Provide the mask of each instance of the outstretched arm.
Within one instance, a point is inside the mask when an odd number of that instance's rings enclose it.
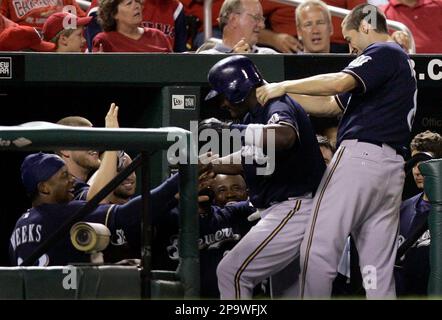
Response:
[[[86,200],[89,201],[94,196],[116,176],[117,172],[117,151],[105,151],[100,166],[96,173],[93,175],[89,181],[90,187],[87,196]],[[108,112],[105,118],[106,128],[119,128],[118,119],[118,113],[119,107],[112,103]],[[108,203],[107,197],[100,203]]]
[[[295,101],[299,103],[308,114],[319,117],[333,117],[339,115],[342,111],[337,102],[334,96],[312,96],[296,94],[289,94]]]
[[[318,75],[302,79],[294,80],[289,80],[277,83],[268,84],[257,88],[256,95],[259,103],[263,105],[267,103],[271,99],[281,96],[287,93],[308,95],[315,96],[329,96],[350,91],[358,86],[358,84],[356,79],[351,75],[344,72],[339,72],[337,73],[331,73]]]

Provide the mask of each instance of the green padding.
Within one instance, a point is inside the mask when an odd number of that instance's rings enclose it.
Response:
[[[57,267],[26,267],[0,268],[0,299],[141,299],[140,272],[137,267],[129,266],[105,266],[95,267],[89,266],[75,267],[77,268],[56,266]],[[76,278],[72,275],[76,272]]]
[[[25,299],[77,299],[77,291],[63,288],[63,283],[64,279],[68,274],[68,269],[56,266],[58,267],[49,267],[45,268],[39,267],[31,267],[23,268],[22,271],[25,287]],[[62,273],[64,269],[67,273]]]
[[[0,300],[11,299],[25,299],[24,290],[24,285],[22,273],[21,269],[18,267],[8,268],[4,267],[0,267]]]
[[[184,299],[184,289],[182,285],[179,281],[151,280],[151,295],[152,299]]]
[[[175,271],[163,270],[152,270],[151,277],[154,280],[160,280],[173,281],[177,281],[180,279]]]
[[[424,185],[426,194],[428,197],[432,206],[431,207],[430,215],[428,221],[431,238],[430,253],[430,269],[431,267],[428,286],[428,294],[435,296],[442,296],[442,159],[437,159],[424,162],[419,165],[419,169],[424,177],[425,181]]]
[[[104,299],[112,298],[113,299],[140,299],[141,297],[140,270],[136,267],[128,266],[100,266],[100,278],[97,284],[97,298]]]

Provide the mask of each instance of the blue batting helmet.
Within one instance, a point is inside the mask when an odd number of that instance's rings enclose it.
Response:
[[[212,89],[206,97],[206,101],[215,97],[223,93],[225,97],[229,102],[234,104],[243,102],[247,97],[251,89],[256,86],[263,83],[263,79],[259,71],[253,62],[248,57],[240,55],[234,55],[221,60],[214,65],[209,71],[208,76],[208,81],[212,88]]]

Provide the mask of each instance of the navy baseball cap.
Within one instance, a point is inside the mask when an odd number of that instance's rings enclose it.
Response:
[[[417,163],[424,161],[428,161],[429,160],[434,159],[434,155],[430,152],[418,152],[410,159],[405,163],[405,169],[406,173],[409,173]]]
[[[23,160],[21,167],[21,176],[23,184],[28,194],[32,194],[37,189],[38,183],[46,181],[50,178],[59,170],[65,165],[65,162],[58,156],[54,154],[48,154],[41,152],[29,155]]]

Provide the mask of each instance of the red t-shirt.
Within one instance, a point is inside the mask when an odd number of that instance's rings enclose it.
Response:
[[[390,0],[389,4],[381,7],[387,18],[404,23],[410,30],[413,35],[416,47],[416,53],[442,53],[442,1],[438,0],[417,0],[416,6],[410,7],[400,3],[396,0]]]
[[[21,25],[25,25],[34,27],[41,28],[48,17],[55,12],[61,12],[66,5],[75,6],[75,14],[80,17],[84,17],[85,13],[74,0],[0,0],[0,13],[11,20]]]
[[[144,28],[144,34],[137,40],[131,39],[116,31],[106,32],[102,32],[96,35],[93,41],[93,52],[98,52],[101,44],[104,52],[172,52],[172,47],[166,36],[159,30],[151,28]]]
[[[333,34],[331,37],[330,41],[334,43],[347,43],[345,39],[343,38],[341,24],[344,18],[334,17],[332,15]],[[363,0],[323,0],[326,4],[337,7],[343,8],[349,10],[353,9],[355,7],[360,4],[367,3],[367,1]]]
[[[267,0],[260,0],[263,7],[263,15],[267,18],[272,30],[279,33],[286,33],[294,35],[296,34],[295,18],[294,11],[296,8]],[[204,25],[203,23],[204,19],[204,2],[198,2],[194,0],[181,0],[184,6],[186,16],[196,16],[201,22],[199,32],[203,31]],[[215,27],[219,25],[217,19],[224,0],[213,0],[212,5],[212,26]]]
[[[9,27],[16,26],[17,24],[0,14],[0,33],[5,29]]]
[[[202,22],[198,31],[203,31],[204,27],[204,2],[198,2],[194,0],[180,0],[184,6],[185,16],[195,16]],[[217,19],[222,5],[225,0],[213,0],[212,5],[212,26],[215,27],[219,25]]]
[[[166,35],[171,44],[172,48],[174,47],[175,39],[175,21],[178,16],[183,9],[183,5],[177,0],[145,0],[144,4],[143,13],[143,26],[160,30]]]
[[[271,1],[267,0],[261,0],[261,4],[263,8],[263,14],[266,18],[266,22],[270,25],[271,30],[277,33],[286,33],[294,36],[296,35],[295,12],[295,7],[285,5]]]

